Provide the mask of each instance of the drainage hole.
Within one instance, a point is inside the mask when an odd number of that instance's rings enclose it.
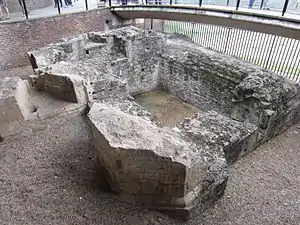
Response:
[[[34,105],[31,110],[31,113],[34,113],[38,111],[38,106]]]

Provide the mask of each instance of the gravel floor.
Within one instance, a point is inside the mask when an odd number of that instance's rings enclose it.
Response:
[[[84,118],[78,117],[63,124],[55,124],[31,137],[17,137],[0,142],[0,224],[22,225],[79,224],[101,224],[110,225],[119,224],[130,225],[161,224],[214,225],[223,224],[252,225],[256,224],[271,225],[284,224],[293,225],[300,224],[300,130],[296,126],[272,141],[264,145],[257,151],[249,155],[230,168],[231,177],[225,195],[215,206],[199,216],[185,223],[174,220],[160,213],[139,208],[118,202],[113,194],[102,190],[101,174],[90,143],[90,131]]]

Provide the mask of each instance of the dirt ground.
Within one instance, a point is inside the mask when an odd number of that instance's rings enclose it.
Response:
[[[272,141],[262,146],[255,152],[244,158],[230,168],[230,179],[225,195],[213,208],[185,223],[181,221],[176,221],[160,213],[139,208],[118,202],[113,194],[102,190],[101,174],[90,143],[90,131],[85,119],[78,117],[63,124],[52,124],[46,129],[30,137],[15,137],[0,143],[0,225],[48,225],[52,224],[59,225],[85,224],[114,225],[120,224],[127,225],[165,225],[169,224],[206,225],[279,225],[283,224],[292,225],[300,224],[300,129],[296,126]]]

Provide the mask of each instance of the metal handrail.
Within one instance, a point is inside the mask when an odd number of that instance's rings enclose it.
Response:
[[[143,1],[143,5],[156,5],[161,7],[170,6],[174,6],[178,4],[178,1],[176,0],[175,1],[171,0],[140,0]],[[281,16],[284,16],[287,10],[290,0],[285,0],[281,13]],[[25,17],[28,19],[28,12],[26,4],[26,0],[21,0],[23,5]],[[195,1],[195,6],[201,8],[203,7],[203,0],[198,0],[198,3],[196,3],[196,0]],[[241,0],[237,0],[236,3],[235,7],[235,11],[239,11]],[[61,10],[60,3],[59,5],[60,0],[56,0],[54,1],[58,4],[57,5],[58,14],[61,14]],[[117,0],[118,2],[120,1],[122,2],[122,6],[126,7],[127,3],[127,0]],[[112,0],[104,0],[107,4],[108,2],[108,7],[112,7]],[[85,9],[89,11],[89,7],[88,0],[85,0]],[[260,9],[263,9],[264,3],[268,0],[261,0]],[[226,6],[229,7],[229,0],[226,0]],[[265,14],[266,16],[269,14]]]

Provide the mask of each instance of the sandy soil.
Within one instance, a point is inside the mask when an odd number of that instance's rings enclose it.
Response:
[[[215,206],[204,213],[186,223],[174,220],[160,213],[139,208],[118,202],[113,194],[102,190],[103,185],[100,170],[94,156],[93,149],[90,143],[90,131],[85,119],[79,117],[63,124],[52,124],[47,129],[29,137],[24,136],[7,139],[0,143],[0,224],[7,225],[44,225],[57,224],[61,225],[86,224],[113,225],[117,224],[130,225],[164,225],[168,224],[207,225],[246,225],[250,224],[277,225],[285,224],[292,225],[300,224],[300,129],[296,126],[277,138],[261,147],[255,152],[241,160],[230,168],[231,177],[225,195]]]

